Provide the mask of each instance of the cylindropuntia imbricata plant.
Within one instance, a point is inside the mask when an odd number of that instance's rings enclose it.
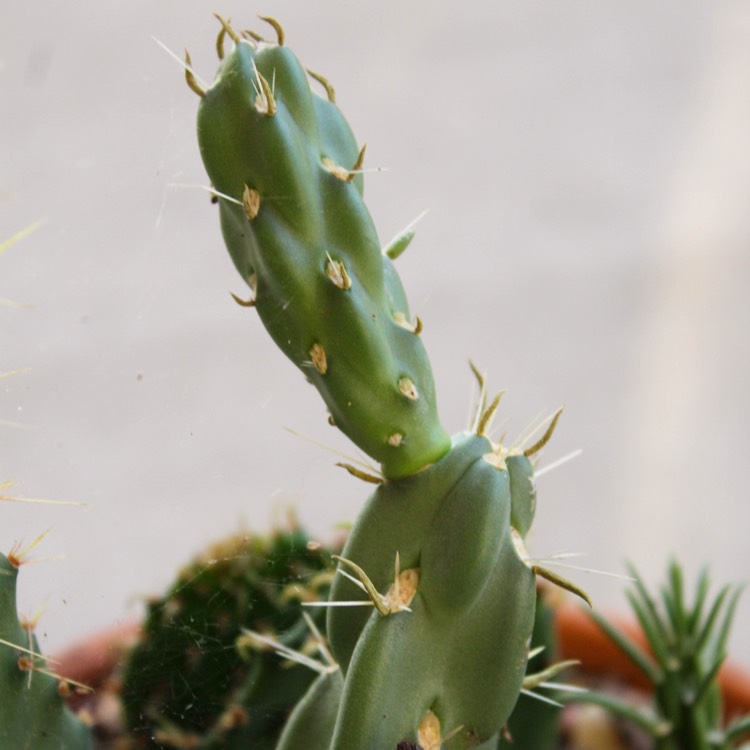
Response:
[[[269,42],[253,32],[238,32],[222,18],[216,47],[221,61],[214,84],[203,90],[186,56],[187,82],[200,97],[198,135],[201,154],[217,200],[224,239],[234,264],[252,291],[250,301],[276,343],[319,391],[336,426],[382,466],[377,476],[348,466],[351,473],[379,485],[357,521],[340,558],[339,574],[333,584],[327,622],[331,649],[344,677],[339,702],[327,698],[338,689],[333,679],[314,683],[332,716],[309,726],[308,742],[335,750],[394,748],[402,742],[452,750],[477,746],[497,736],[515,705],[524,682],[534,617],[536,573],[581,593],[576,587],[529,562],[522,543],[534,519],[536,500],[532,459],[551,437],[559,412],[535,444],[512,450],[488,438],[499,397],[488,403],[483,378],[479,377],[481,395],[472,431],[449,438],[439,421],[430,364],[420,337],[422,322],[412,315],[393,261],[411,239],[409,231],[383,249],[363,199],[363,146],[359,145],[336,103],[333,87],[320,75],[307,72],[284,44],[284,31],[275,19],[265,18],[277,38]],[[311,91],[310,77],[321,85],[324,97]],[[339,606],[353,602],[373,607]]]

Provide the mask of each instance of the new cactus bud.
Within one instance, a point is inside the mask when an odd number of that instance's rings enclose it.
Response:
[[[410,475],[444,456],[451,442],[438,421],[431,368],[391,259],[383,252],[371,218],[362,198],[364,147],[359,148],[351,130],[335,103],[331,86],[325,81],[326,98],[312,92],[306,71],[285,46],[277,22],[266,18],[276,31],[278,43],[257,43],[234,34],[223,20],[221,63],[214,83],[202,93],[198,114],[198,134],[202,158],[217,195],[224,239],[234,263],[245,282],[253,281],[255,308],[276,343],[319,390],[336,425],[363,450],[381,463],[386,478]],[[225,35],[236,41],[231,52],[223,50]]]

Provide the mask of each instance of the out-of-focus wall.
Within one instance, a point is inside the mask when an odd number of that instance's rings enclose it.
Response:
[[[0,450],[0,481],[16,479],[15,495],[85,502],[85,508],[0,503],[0,548],[52,529],[34,553],[39,557],[67,556],[24,569],[22,606],[29,615],[45,604],[41,629],[51,649],[114,620],[138,614],[140,597],[159,589],[199,546],[240,525],[265,530],[291,506],[316,535],[329,538],[337,521],[353,519],[369,489],[333,467],[334,455],[281,429],[285,425],[347,452],[353,449],[327,426],[318,396],[272,346],[252,312],[238,308],[227,293],[243,289],[222,247],[215,210],[199,186],[206,182],[193,135],[196,98],[155,38],[179,54],[187,46],[202,77],[210,81],[215,66],[213,9],[258,29],[255,11],[281,18],[290,44],[311,68],[329,77],[360,141],[368,143],[368,166],[388,169],[366,175],[368,202],[384,241],[428,207],[413,245],[398,263],[414,310],[424,320],[445,425],[454,432],[466,426],[472,388],[468,357],[487,371],[491,388],[507,388],[498,429],[511,437],[564,402],[568,408],[542,464],[582,447],[582,457],[539,479],[539,516],[529,547],[540,558],[567,551],[586,552],[580,564],[620,573],[629,558],[654,582],[674,554],[694,573],[708,562],[717,582],[748,578],[748,527],[750,366],[746,326],[750,311],[750,8],[745,1],[461,2],[450,9],[422,0],[405,3],[282,2],[209,4],[160,1],[38,3],[4,0],[0,13],[0,240],[40,218],[48,219],[32,236],[0,255],[0,296],[30,307],[0,306],[0,372],[30,368],[0,381],[0,420]],[[621,581],[565,571],[589,589],[600,607],[624,606]],[[749,662],[749,598],[741,603],[733,647]]]

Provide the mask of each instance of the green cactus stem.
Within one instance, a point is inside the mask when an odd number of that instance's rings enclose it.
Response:
[[[32,624],[19,621],[16,602],[16,589],[19,567],[22,561],[17,553],[13,552],[7,557],[0,553],[0,747],[22,750],[89,750],[93,747],[89,729],[65,706],[64,697],[73,690],[84,687],[74,685],[56,676],[53,665],[48,665],[41,654]]]
[[[150,603],[142,638],[129,659],[124,673],[123,696],[127,726],[137,748],[259,748],[273,748],[289,713],[316,676],[304,667],[288,663],[282,666],[274,652],[242,635],[247,628],[280,639],[288,648],[306,649],[310,634],[302,616],[301,602],[326,599],[330,583],[331,551],[312,543],[303,531],[297,528],[277,531],[269,537],[233,537],[207,550],[183,570],[164,598]]]
[[[284,45],[279,25],[270,19],[279,38],[277,45],[238,35],[224,21],[220,35],[221,64],[213,84],[204,92],[188,74],[190,85],[202,95],[197,118],[200,151],[218,201],[223,237],[236,268],[253,291],[253,305],[275,342],[322,394],[333,422],[360,447],[381,464],[385,477],[394,478],[412,474],[444,456],[451,442],[438,420],[431,369],[419,333],[422,324],[412,319],[401,282],[389,256],[397,256],[411,238],[410,229],[384,252],[363,199],[363,151],[334,101],[333,88],[320,76],[327,98],[312,93],[307,72]],[[230,52],[224,52],[224,37],[231,36],[236,44]]]
[[[521,555],[511,530],[511,485],[507,469],[486,436],[470,435],[459,440],[447,457],[415,476],[380,486],[369,500],[349,538],[341,557],[355,561],[368,574],[377,590],[385,593],[394,582],[394,561],[398,553],[401,571],[418,570],[418,579],[407,609],[384,615],[361,608],[336,606],[329,609],[328,632],[333,653],[346,675],[342,704],[331,750],[393,746],[402,740],[417,739],[418,727],[429,710],[438,717],[443,735],[460,728],[446,748],[471,747],[495,735],[508,718],[521,689],[534,617],[535,575]],[[367,599],[367,595],[344,576],[336,578],[331,595],[332,603]]]

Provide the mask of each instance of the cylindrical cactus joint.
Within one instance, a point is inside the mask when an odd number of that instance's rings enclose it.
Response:
[[[255,308],[276,343],[319,390],[336,425],[365,452],[381,463],[384,476],[394,478],[410,475],[441,458],[451,444],[438,419],[431,368],[416,325],[412,325],[406,297],[390,258],[383,252],[370,215],[363,201],[362,161],[365,154],[334,101],[313,93],[307,73],[287,47],[233,35],[234,49],[223,51],[229,26],[224,22],[221,47],[223,57],[214,83],[202,93],[198,114],[198,135],[202,157],[219,202],[222,229],[227,248],[242,278],[253,285]]]

